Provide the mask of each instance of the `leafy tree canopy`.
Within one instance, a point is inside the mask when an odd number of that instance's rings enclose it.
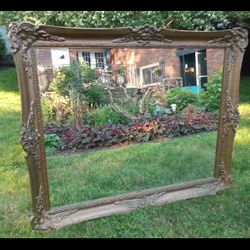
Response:
[[[158,27],[166,27],[180,29],[210,30],[230,28],[236,26],[249,27],[250,21],[250,11],[0,11],[0,24],[8,27],[10,23],[18,21],[30,21],[38,25],[42,24],[75,27],[117,27],[128,26],[135,27],[147,24],[145,23]]]

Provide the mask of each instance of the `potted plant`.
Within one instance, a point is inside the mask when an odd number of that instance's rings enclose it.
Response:
[[[114,70],[114,74],[116,77],[116,81],[119,85],[120,86],[124,84],[126,79],[125,80],[126,68],[122,66],[121,66],[119,67],[118,68]]]

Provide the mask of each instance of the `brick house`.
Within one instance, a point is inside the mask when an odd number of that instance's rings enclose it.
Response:
[[[129,88],[138,88],[154,84],[163,80],[168,81],[172,80],[176,81],[180,81],[182,86],[189,88],[196,87],[200,87],[207,81],[207,77],[212,75],[223,65],[224,55],[224,50],[215,48],[199,49],[181,49],[171,48],[167,49],[153,48],[148,49],[128,48],[113,48],[109,49],[97,48],[93,49],[85,48],[77,49],[53,48],[49,49],[45,48],[37,49],[37,59],[39,80],[44,83],[51,81],[53,74],[53,70],[61,66],[68,66],[74,60],[83,60],[93,68],[97,68],[101,72],[103,81],[110,79],[115,69],[122,67],[125,69],[125,80]],[[160,69],[160,74],[155,74],[157,68]]]

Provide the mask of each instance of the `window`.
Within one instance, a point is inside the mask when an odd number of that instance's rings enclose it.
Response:
[[[91,65],[90,52],[83,51],[82,53],[82,57],[85,62],[90,66]]]
[[[102,52],[95,52],[95,60],[96,68],[101,68],[103,69],[105,65],[104,62],[104,53]]]
[[[51,49],[51,54],[52,64],[53,68],[57,68],[63,66],[68,66],[70,64],[69,51],[68,49]]]
[[[157,75],[153,73],[153,71],[154,69],[159,67],[159,63],[155,64],[144,66],[140,68],[141,74],[141,78],[142,84],[149,84],[156,83],[160,81],[160,77]]]
[[[104,69],[106,65],[106,58],[105,58],[103,50],[98,51],[98,50],[93,51],[91,50],[86,51],[86,50],[84,51],[79,51],[75,54],[77,54],[77,60],[81,61],[84,60],[87,64],[93,68],[99,68]]]

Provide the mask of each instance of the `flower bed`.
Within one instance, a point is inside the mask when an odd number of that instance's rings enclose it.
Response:
[[[145,120],[138,120],[133,122],[128,125],[119,125],[97,126],[84,125],[79,128],[78,129],[70,125],[62,123],[60,124],[50,124],[45,126],[45,134],[55,134],[59,136],[60,140],[60,144],[59,151],[67,150],[86,149],[98,147],[105,147],[115,145],[122,143],[143,142],[155,140],[166,136],[167,138],[193,134],[203,132],[213,131],[217,129],[218,115],[216,112],[200,112],[198,113],[188,113],[181,115],[175,115],[155,117]]]

